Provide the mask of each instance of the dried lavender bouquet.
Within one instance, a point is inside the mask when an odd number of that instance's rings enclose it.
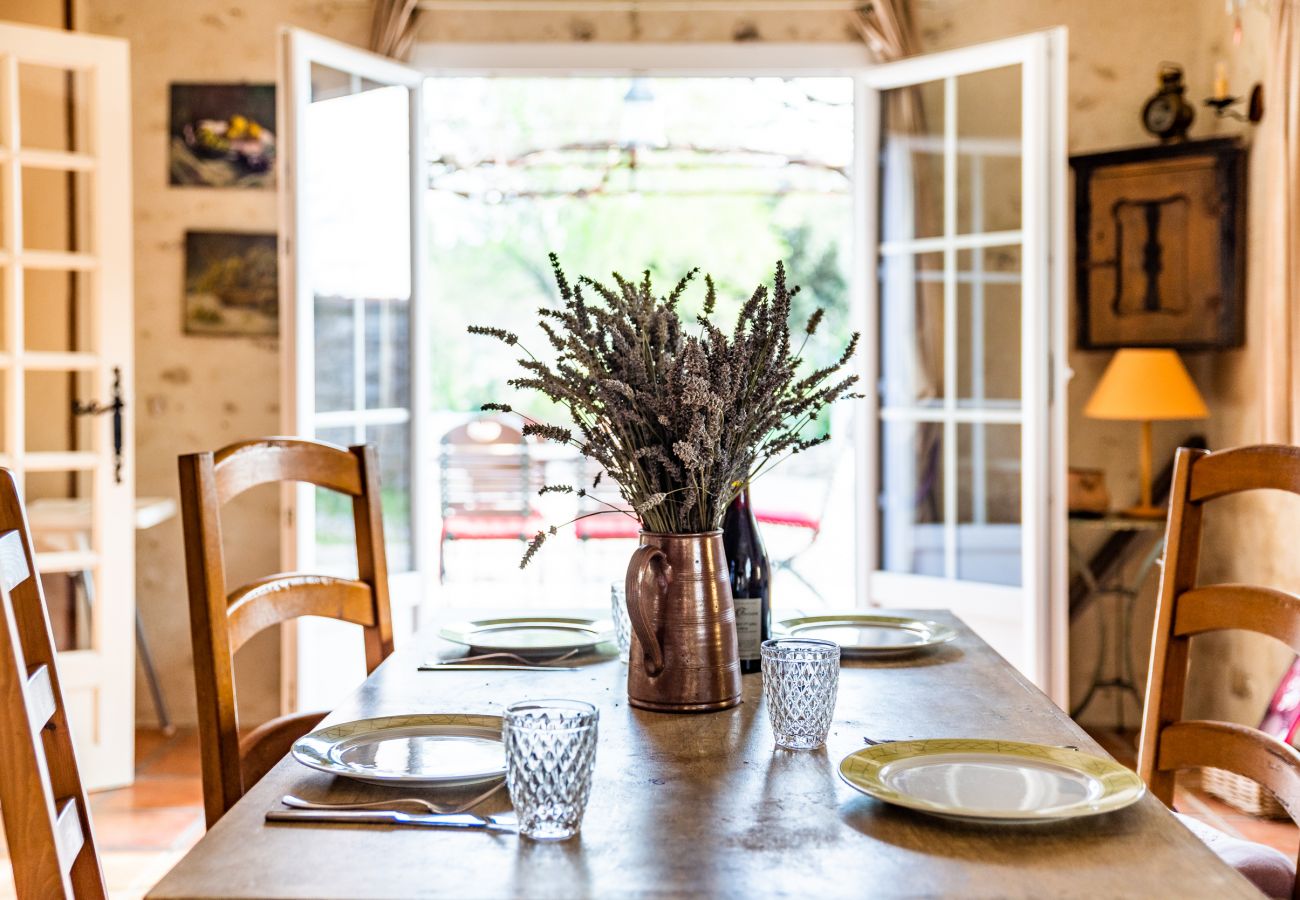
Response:
[[[599,465],[617,484],[628,507],[600,511],[633,515],[647,532],[691,534],[719,529],[727,507],[743,487],[776,462],[828,440],[829,433],[806,439],[803,432],[824,408],[839,399],[862,396],[850,392],[859,376],[841,374],[856,350],[859,335],[855,332],[836,363],[801,374],[803,349],[823,317],[820,308],[807,321],[799,348],[794,350],[788,319],[798,286],[787,286],[783,263],[777,262],[772,290],[761,284],[743,305],[730,336],[712,322],[717,296],[711,276],[705,275],[704,315],[687,325],[676,308],[698,268],[687,273],[667,296],[655,298],[649,270],[635,283],[614,272],[614,288],[584,276],[571,284],[554,253],[549,255],[564,309],[539,309],[539,327],[557,354],[554,363],[543,362],[521,345],[516,334],[496,327],[470,326],[469,333],[490,336],[521,349],[523,375],[508,382],[511,387],[536,390],[568,409],[576,426],[575,430],[528,419],[522,431],[572,446]],[[520,565],[526,565],[555,526],[533,538]],[[541,492],[587,493],[585,486],[547,485]],[[506,403],[487,403],[482,409],[512,412]]]

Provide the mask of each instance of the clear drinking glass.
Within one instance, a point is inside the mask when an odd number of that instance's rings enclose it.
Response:
[[[595,707],[585,702],[565,700],[538,700],[516,703],[508,707],[503,718],[503,736],[505,745],[507,786],[518,820],[520,834],[538,841],[567,839],[577,833],[589,796],[596,749],[598,713]]]
[[[631,628],[629,616],[627,609],[624,582],[612,582],[610,587],[611,603],[611,616],[614,626],[620,659],[624,662],[629,662],[631,634]]]
[[[837,695],[840,670],[840,648],[836,643],[817,639],[782,638],[764,641],[761,647],[763,683],[770,718],[777,745],[793,749],[814,749],[824,744],[832,719]]]

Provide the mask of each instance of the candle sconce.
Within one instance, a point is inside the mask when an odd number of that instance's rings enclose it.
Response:
[[[1263,93],[1262,84],[1257,83],[1250,91],[1249,97],[1233,96],[1212,97],[1204,99],[1204,105],[1213,109],[1217,118],[1228,118],[1251,124],[1257,124],[1261,121],[1263,114]],[[1246,110],[1244,114],[1235,107],[1244,103]]]

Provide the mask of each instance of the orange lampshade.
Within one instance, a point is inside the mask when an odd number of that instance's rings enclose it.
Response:
[[[1139,421],[1201,419],[1208,417],[1208,408],[1176,351],[1169,349],[1120,349],[1112,358],[1084,409],[1084,414],[1090,418]]]

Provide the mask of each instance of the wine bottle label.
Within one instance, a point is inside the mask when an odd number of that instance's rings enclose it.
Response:
[[[755,660],[760,658],[761,634],[762,599],[758,597],[734,599],[736,618],[739,655],[740,660]]]

